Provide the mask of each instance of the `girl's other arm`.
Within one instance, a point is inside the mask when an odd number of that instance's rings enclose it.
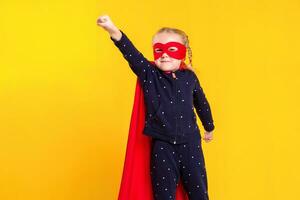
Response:
[[[99,26],[103,27],[110,35],[111,39],[121,52],[123,56],[127,61],[132,70],[139,78],[144,79],[146,78],[146,73],[149,69],[153,69],[153,68],[148,60],[144,57],[142,53],[139,52],[126,35],[125,33],[124,33],[115,26],[107,15],[104,15],[99,17],[97,22]]]
[[[196,75],[195,76],[195,87],[193,91],[193,95],[194,105],[197,113],[201,121],[204,128],[207,132],[210,132],[214,130],[214,125],[211,111],[210,106],[208,102],[204,92]]]

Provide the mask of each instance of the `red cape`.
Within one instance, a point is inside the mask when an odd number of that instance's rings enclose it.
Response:
[[[151,144],[152,138],[143,134],[144,125],[145,119],[145,113],[144,96],[142,88],[139,79],[137,79],[136,84],[135,94],[133,108],[132,112],[127,145],[125,160],[123,168],[123,173],[119,193],[118,200],[153,200],[152,187],[151,183],[150,168],[150,164]],[[176,200],[188,200],[188,196],[184,190],[181,180],[181,178],[176,191]]]

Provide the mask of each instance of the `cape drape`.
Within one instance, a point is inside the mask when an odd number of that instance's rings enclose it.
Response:
[[[137,79],[136,84],[134,102],[132,111],[128,137],[127,144],[125,159],[123,168],[123,172],[120,186],[119,191],[118,200],[153,200],[152,187],[151,183],[150,168],[150,158],[151,152],[152,138],[143,134],[143,131],[145,119],[145,113],[144,96],[142,88],[139,79]],[[184,191],[182,183],[181,178],[176,190],[176,200],[188,200],[188,197],[185,191]]]

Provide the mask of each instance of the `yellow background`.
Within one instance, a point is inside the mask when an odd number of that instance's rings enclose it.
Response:
[[[210,143],[202,142],[207,166],[210,200],[300,200],[299,152],[300,142],[299,116],[300,112],[299,106],[300,28],[300,0],[274,0],[246,1],[226,0],[206,1],[188,0],[161,1],[157,0],[145,1],[132,0],[118,1],[30,0],[26,1],[8,0],[1,0],[0,7],[0,200],[94,200],[99,199],[112,200],[117,198],[123,167],[136,78],[119,51],[113,44],[106,32],[95,24],[99,15],[108,14],[117,26],[125,32],[140,51],[152,61],[151,36],[162,26],[178,27],[188,33],[193,53],[193,62],[212,109],[215,122],[214,140]],[[202,135],[204,129],[200,126]]]

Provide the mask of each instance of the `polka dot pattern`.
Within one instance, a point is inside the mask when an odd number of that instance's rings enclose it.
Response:
[[[205,166],[204,156],[202,150],[201,144],[201,140],[192,140],[189,142],[183,144],[179,144],[175,145],[171,143],[162,140],[152,139],[152,144],[150,168],[151,181],[153,190],[153,196],[155,200],[162,200],[171,199],[175,200],[176,189],[180,181],[181,181],[188,195],[190,200],[208,200],[207,182],[207,178]]]
[[[185,142],[188,138],[200,133],[197,123],[196,114],[198,115],[205,130],[210,131],[214,130],[214,124],[209,103],[208,102],[198,79],[195,73],[189,70],[176,70],[175,72],[171,73],[164,72],[159,69],[151,62],[144,57],[142,53],[139,52],[126,35],[121,30],[122,34],[121,39],[117,41],[111,38],[122,54],[127,61],[131,69],[137,76],[142,87],[144,94],[146,117],[145,121],[144,134],[154,137],[160,137],[160,139],[165,139],[174,144],[180,144]]]

